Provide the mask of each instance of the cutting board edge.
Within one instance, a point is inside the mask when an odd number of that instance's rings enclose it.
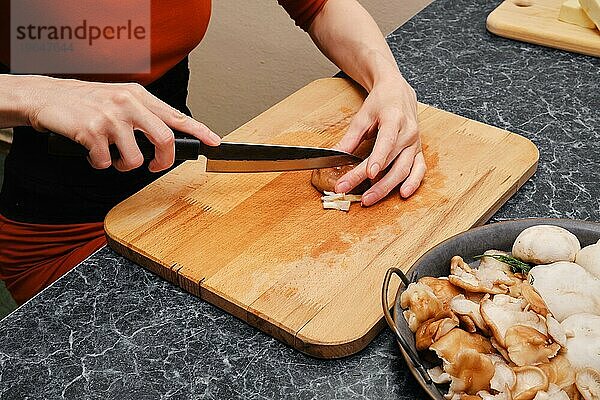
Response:
[[[486,29],[490,32],[500,37],[523,42],[552,48],[565,51],[573,52],[595,57],[600,57],[600,40],[598,47],[584,45],[581,43],[572,43],[567,39],[556,40],[554,37],[542,34],[538,34],[534,37],[525,38],[521,35],[514,33],[515,28],[523,29],[521,26],[507,23],[498,15],[503,11],[500,9],[506,1],[511,0],[506,0],[490,13],[486,19]]]
[[[142,266],[153,273],[178,286],[178,273],[171,268],[160,268],[156,266],[162,265],[159,260],[155,260],[149,257],[135,251],[135,248],[131,248],[114,237],[113,238],[105,226],[105,234],[108,246],[117,253],[137,264]]]

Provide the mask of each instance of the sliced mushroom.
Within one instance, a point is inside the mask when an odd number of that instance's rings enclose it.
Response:
[[[418,282],[426,285],[430,287],[436,296],[442,303],[445,307],[449,307],[450,300],[458,295],[463,293],[462,289],[455,286],[446,278],[436,278],[427,276],[419,279]]]
[[[461,288],[469,292],[488,293],[492,294],[507,293],[508,291],[507,286],[494,284],[490,286],[483,282],[476,276],[476,272],[459,256],[454,256],[451,260],[450,273],[448,279],[452,284]]]
[[[576,384],[577,388],[585,400],[600,400],[600,371],[590,368],[585,368],[578,372],[576,376]]]
[[[418,351],[427,350],[435,342],[459,325],[458,319],[453,315],[448,317],[439,319],[434,318],[427,321],[420,325],[415,334],[416,347]]]
[[[487,335],[489,334],[487,326],[481,315],[479,302],[477,303],[467,299],[464,295],[460,294],[451,299],[450,305],[450,309],[459,316],[459,319],[471,328],[477,328]],[[468,317],[463,320],[460,316]],[[476,330],[469,330],[470,332],[474,332]]]
[[[485,354],[493,353],[493,348],[489,340],[483,336],[475,333],[469,333],[459,328],[455,328],[435,342],[429,348],[433,351],[446,363],[453,363],[455,360],[460,350],[469,349]]]
[[[529,282],[541,297],[554,317],[561,322],[569,316],[575,314],[585,312],[600,315],[600,280],[594,277],[582,267],[574,263],[568,262],[557,262],[549,265],[540,265],[531,269],[529,273]]]
[[[561,324],[566,333],[567,340],[565,357],[566,356],[575,370],[580,370],[586,368],[591,368],[600,371],[600,316],[586,313],[579,313],[571,316],[564,320]]]
[[[513,245],[512,252],[513,256],[525,262],[536,264],[548,264],[560,261],[574,261],[577,254],[581,247],[579,241],[575,235],[563,228],[550,225],[537,225],[528,228],[521,232],[517,237]]]
[[[401,295],[401,307],[408,310],[403,313],[410,327],[414,332],[422,323],[435,317],[443,312],[443,306],[441,302],[435,295],[430,287],[421,283],[411,283]]]
[[[541,319],[539,315],[532,311],[523,311],[523,301],[514,298],[507,295],[496,295],[492,300],[486,299],[481,302],[480,308],[481,314],[489,329],[496,340],[501,346],[506,348],[505,337],[507,330],[512,326],[517,324],[529,326],[537,330],[543,334],[547,333],[545,322]]]
[[[505,344],[510,358],[517,366],[532,365],[537,365],[543,363],[548,363],[550,359],[556,355],[560,349],[560,345],[556,343],[550,343],[549,338],[536,329],[529,326],[521,325],[513,325],[506,331],[505,338]]]
[[[474,395],[478,392],[483,390],[490,391],[490,383],[495,371],[494,366],[490,358],[484,354],[472,349],[464,349],[458,353],[454,361],[448,365],[445,369],[452,378],[450,386],[450,391],[454,393],[464,392],[467,394]]]
[[[575,262],[580,265],[590,273],[596,277],[596,278],[600,278],[600,241],[599,243],[587,246],[581,249],[578,253],[576,257]]]
[[[514,368],[514,371],[516,375],[516,383],[513,392],[513,400],[531,400],[534,398],[538,391],[546,391],[549,385],[548,378],[540,368],[533,366],[523,366]]]

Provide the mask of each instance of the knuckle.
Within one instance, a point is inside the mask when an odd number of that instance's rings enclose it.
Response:
[[[187,115],[180,111],[175,108],[171,108],[171,114],[173,119],[181,121],[188,121],[189,119],[189,117]],[[207,129],[205,125],[201,124],[200,125],[200,126]]]
[[[132,94],[129,90],[125,89],[118,89],[113,92],[110,97],[111,100],[115,105],[122,106],[130,104],[133,102],[134,98]]]
[[[402,166],[398,168],[398,175],[403,179],[409,176],[411,169],[405,166]]]
[[[130,93],[137,94],[144,92],[145,92],[145,90],[143,86],[138,83],[127,83],[123,85]]]
[[[163,131],[161,132],[155,136],[155,145],[158,147],[170,147],[174,146],[175,140],[173,133],[170,131]]]
[[[136,154],[131,156],[123,159],[123,161],[122,165],[126,170],[130,170],[135,169],[139,167],[143,164],[144,161],[143,156],[140,152]]]
[[[114,125],[114,121],[107,115],[102,113],[98,113],[98,114],[91,118],[87,121],[86,128],[87,132],[93,136],[101,135],[105,133],[111,129]]]

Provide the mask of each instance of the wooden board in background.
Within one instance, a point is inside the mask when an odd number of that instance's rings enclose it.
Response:
[[[494,34],[508,38],[593,56],[600,57],[600,32],[596,29],[585,28],[558,20],[559,11],[563,0],[505,0],[500,6],[490,13],[487,19],[487,29]]]
[[[487,220],[535,172],[538,156],[537,148],[523,137],[421,104],[419,108],[419,124],[429,171],[422,186],[410,200],[402,200],[396,192],[377,205],[365,209],[354,203],[349,213],[321,209],[320,194],[310,186],[310,171],[280,173],[224,174],[205,174],[203,161],[185,163],[117,206],[107,216],[105,225],[110,245],[119,252],[163,277],[292,346],[311,355],[327,358],[347,356],[364,348],[382,327],[380,292],[384,272],[393,265],[407,270],[419,256],[440,241]],[[343,79],[325,79],[315,81],[227,136],[227,140],[297,145],[331,146],[342,137],[352,117],[362,103],[364,92]]]

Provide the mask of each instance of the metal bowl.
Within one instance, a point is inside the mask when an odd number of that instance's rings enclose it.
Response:
[[[434,384],[428,375],[426,370],[440,364],[438,360],[427,360],[416,351],[414,334],[409,328],[407,323],[402,314],[402,309],[400,305],[400,295],[405,290],[409,283],[414,282],[424,276],[440,277],[449,275],[449,267],[451,258],[456,255],[460,255],[467,263],[474,261],[472,257],[491,249],[510,251],[517,236],[526,228],[536,225],[554,225],[562,227],[576,235],[583,247],[597,242],[600,238],[600,223],[584,221],[563,219],[522,219],[495,223],[478,227],[451,237],[428,251],[404,274],[397,268],[391,268],[387,271],[382,288],[382,303],[386,320],[390,328],[394,333],[400,348],[409,368],[419,383],[432,399],[444,400],[443,392],[447,391],[447,387]],[[391,314],[387,299],[389,284],[391,279],[394,274],[401,278],[402,283],[397,293]]]

